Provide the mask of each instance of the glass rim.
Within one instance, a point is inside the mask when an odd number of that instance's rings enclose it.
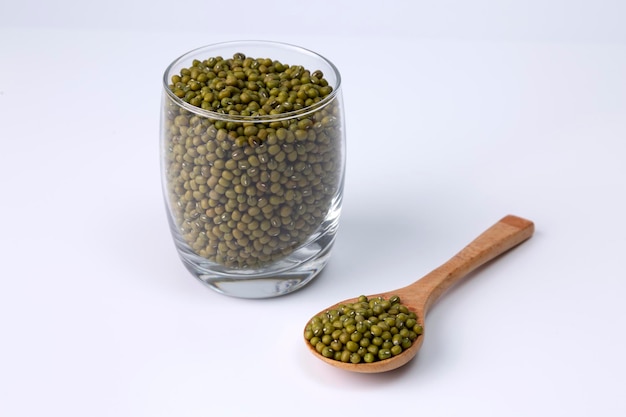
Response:
[[[163,88],[166,95],[175,103],[179,106],[190,112],[207,118],[224,121],[247,122],[257,123],[282,121],[308,115],[325,107],[336,99],[341,88],[341,76],[337,67],[329,60],[319,53],[303,47],[288,43],[275,41],[257,40],[240,40],[236,41],[232,41],[209,44],[193,49],[181,55],[170,63],[165,70],[163,77]],[[186,102],[174,94],[169,87],[171,73],[175,66],[180,64],[187,59],[201,51],[213,48],[235,46],[237,45],[249,45],[278,47],[311,56],[322,61],[331,68],[336,79],[336,85],[332,87],[331,93],[318,102],[298,110],[276,114],[260,115],[249,116],[245,115],[235,115],[207,110]],[[300,64],[286,63],[291,66]]]

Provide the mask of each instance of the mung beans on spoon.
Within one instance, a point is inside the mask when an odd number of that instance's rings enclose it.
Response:
[[[437,300],[451,287],[477,268],[511,249],[531,237],[534,231],[534,225],[531,221],[512,215],[507,215],[480,235],[448,261],[417,281],[405,287],[391,291],[368,296],[368,298],[381,297],[388,299],[393,296],[400,296],[401,303],[417,314],[417,321],[423,330],[408,348],[397,355],[387,359],[366,363],[358,363],[344,362],[323,356],[305,339],[305,343],[314,355],[330,365],[349,371],[364,373],[377,373],[389,371],[401,367],[415,357],[423,342],[425,331],[424,320],[427,313]],[[327,308],[315,316],[322,314],[339,306],[356,302],[359,298],[353,298],[341,302]]]

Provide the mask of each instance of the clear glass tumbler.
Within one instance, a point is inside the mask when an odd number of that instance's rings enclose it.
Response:
[[[345,133],[340,74],[334,64],[315,52],[288,44],[263,41],[235,41],[201,47],[185,54],[170,64],[164,73],[160,138],[162,183],[170,227],[177,250],[184,264],[193,275],[220,293],[243,298],[267,298],[290,293],[310,282],[327,264],[338,227],[342,201],[345,165]]]

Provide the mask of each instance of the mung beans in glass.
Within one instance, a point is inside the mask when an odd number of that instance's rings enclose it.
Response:
[[[327,264],[338,228],[343,194],[346,145],[340,74],[334,64],[317,53],[294,45],[264,41],[235,41],[202,47],[186,53],[169,65],[164,74],[160,139],[162,183],[170,229],[180,258],[191,274],[219,293],[245,298],[268,298],[293,292],[310,282]]]

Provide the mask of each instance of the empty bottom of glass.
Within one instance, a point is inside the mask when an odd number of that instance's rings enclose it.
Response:
[[[329,233],[318,238],[295,251],[290,255],[262,269],[254,270],[239,270],[226,268],[198,256],[192,252],[180,241],[176,241],[179,254],[186,268],[197,278],[213,290],[226,295],[242,298],[269,298],[287,294],[296,291],[304,286],[320,273],[329,260],[332,246],[334,241],[335,233]]]

